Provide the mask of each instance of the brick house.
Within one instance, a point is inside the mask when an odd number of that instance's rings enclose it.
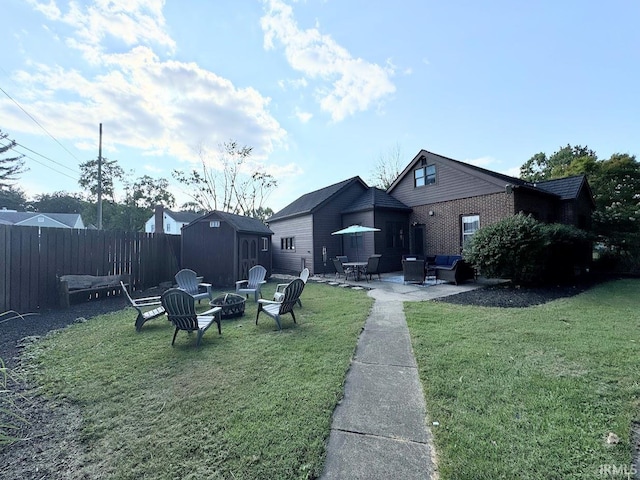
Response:
[[[356,245],[364,258],[373,253],[382,254],[381,271],[400,271],[403,254],[429,255],[461,253],[464,242],[479,228],[520,212],[530,214],[540,221],[566,223],[585,229],[590,228],[592,212],[595,206],[589,185],[584,175],[536,183],[527,182],[426,151],[421,150],[386,191],[368,187],[358,176],[301,197],[268,219],[269,226],[273,232],[273,271],[297,271],[304,265],[314,274],[332,270],[323,259],[345,254],[352,259]],[[363,234],[362,239],[332,237],[329,233],[353,224],[359,224],[379,228],[380,232]]]

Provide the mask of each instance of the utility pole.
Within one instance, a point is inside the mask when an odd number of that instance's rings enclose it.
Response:
[[[97,226],[98,230],[102,230],[102,123],[100,123],[99,130],[99,144],[98,167],[98,179],[97,202]]]

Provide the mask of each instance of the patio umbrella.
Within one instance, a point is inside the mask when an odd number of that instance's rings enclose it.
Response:
[[[358,233],[373,232],[377,232],[381,230],[374,227],[370,227],[358,225],[352,225],[348,227],[331,233],[333,235],[357,235]],[[356,261],[359,261],[358,247],[358,243],[356,238]]]

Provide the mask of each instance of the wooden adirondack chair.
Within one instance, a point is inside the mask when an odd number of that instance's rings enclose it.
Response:
[[[258,323],[258,318],[261,312],[263,312],[274,319],[277,325],[279,330],[281,330],[281,317],[287,313],[291,314],[294,323],[296,323],[295,312],[294,314],[293,308],[300,296],[304,288],[305,284],[302,279],[298,278],[293,280],[284,290],[284,296],[281,302],[262,299],[258,300],[258,308],[256,318],[256,326]]]
[[[195,308],[195,299],[187,292],[178,288],[173,288],[164,292],[161,297],[162,305],[166,311],[169,319],[175,327],[175,330],[172,342],[172,346],[174,345],[176,336],[179,330],[183,330],[189,332],[197,332],[196,348],[199,345],[202,337],[207,330],[212,324],[217,323],[219,335],[221,332],[221,317],[222,307],[215,307],[200,314],[197,314]]]

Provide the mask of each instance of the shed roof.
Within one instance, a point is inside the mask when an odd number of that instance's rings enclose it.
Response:
[[[343,181],[303,195],[270,217],[267,221],[270,222],[300,215],[312,213],[336,195],[356,183],[361,183],[365,188],[369,188],[363,180],[358,175]]]
[[[202,221],[208,221],[212,218],[220,218],[227,222],[239,233],[251,233],[263,235],[273,235],[273,232],[259,219],[216,210],[198,218],[183,228],[190,228],[188,227]]]

